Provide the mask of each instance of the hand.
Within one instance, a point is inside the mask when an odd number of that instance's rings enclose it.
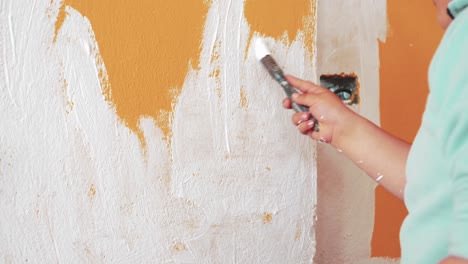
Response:
[[[309,136],[313,139],[327,142],[338,149],[371,177],[375,180],[379,179],[379,184],[398,197],[403,198],[403,192],[406,182],[406,162],[411,145],[406,142],[391,135],[370,121],[360,116],[349,108],[332,92],[327,89],[314,84],[291,76],[287,76],[288,81],[303,94],[296,94],[292,99],[295,103],[308,106],[310,113],[294,113],[292,117],[292,122],[297,125],[300,132]],[[308,121],[311,113],[318,120],[320,131],[314,132],[313,125]],[[288,99],[283,102],[285,108],[290,108],[292,102]],[[385,178],[378,178],[383,174]]]
[[[333,144],[335,139],[345,132],[346,127],[350,120],[355,115],[353,111],[348,108],[335,94],[327,89],[306,81],[288,75],[286,78],[295,88],[302,92],[302,94],[293,94],[292,99],[295,103],[308,106],[310,114],[306,112],[293,114],[292,119],[293,124],[297,125],[298,129],[302,134],[307,135],[313,139]],[[316,132],[313,130],[314,122],[309,120],[311,113],[319,122],[320,131]],[[291,102],[287,97],[283,102],[283,106],[288,109],[291,108]]]

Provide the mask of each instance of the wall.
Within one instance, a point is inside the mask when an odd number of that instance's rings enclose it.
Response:
[[[430,60],[443,33],[437,24],[434,7],[431,1],[352,1],[329,0],[318,2],[318,73],[356,72],[361,82],[361,105],[353,109],[393,134],[411,143],[418,129],[427,94],[427,71]],[[318,145],[318,167],[317,248],[315,263],[398,263],[400,255],[399,230],[406,213],[403,202],[396,199],[372,181],[340,153],[326,145]]]
[[[273,31],[275,18],[266,13],[262,14],[264,20],[249,20],[249,12],[271,8],[278,14],[282,9],[281,1],[246,1],[224,1],[147,1],[127,2],[111,1],[7,0],[1,2],[0,133],[0,255],[2,263],[247,263],[310,263],[315,253],[314,219],[316,199],[316,169],[314,144],[298,134],[290,122],[290,113],[281,108],[283,93],[254,58],[251,42],[259,34],[265,35],[277,59],[288,72],[311,80],[315,80],[315,1],[297,1],[296,13],[284,13],[286,27],[277,32]]]
[[[318,188],[317,227],[316,231],[317,241],[317,253],[315,257],[315,263],[339,264],[344,263],[398,263],[398,259],[392,259],[385,257],[371,258],[371,245],[374,223],[375,203],[374,190],[377,184],[342,154],[328,145],[318,145]],[[337,73],[357,73],[360,85],[360,105],[352,109],[375,123],[380,125],[379,106],[379,68],[380,64],[378,40],[385,41],[387,25],[386,16],[386,0],[375,1],[359,0],[354,1],[336,0],[319,1],[318,8],[318,32],[317,39],[318,59],[318,74]]]
[[[381,65],[380,76],[380,111],[382,128],[408,142],[412,142],[420,125],[428,90],[428,84],[427,79],[429,63],[442,36],[443,32],[437,22],[436,11],[432,1],[419,0],[417,1],[388,1],[389,33],[386,42],[379,45]],[[402,201],[396,199],[379,186],[376,190],[376,211],[372,245],[372,256],[400,257],[399,234],[400,227],[407,212]]]
[[[319,145],[316,154],[312,143],[298,135],[289,122],[290,113],[281,109],[282,92],[254,59],[251,44],[256,35],[265,35],[278,60],[288,72],[313,81],[320,74],[346,72],[357,73],[361,87],[361,105],[353,109],[401,138],[411,141],[417,129],[427,90],[425,86],[427,64],[442,32],[436,27],[431,2],[422,0],[409,3],[388,2],[389,33],[386,39],[386,1],[349,1],[331,0],[318,2],[318,31],[315,35],[315,2],[297,1],[285,10],[281,0],[213,1],[161,1],[156,8],[151,0],[132,4],[103,0],[91,2],[46,0],[24,1],[5,0],[1,3],[0,42],[0,99],[1,103],[0,146],[0,250],[3,263],[32,262],[137,262],[200,263],[237,262],[280,263],[293,259],[298,263],[310,263],[316,249],[315,263],[397,263],[399,254],[398,231],[405,209],[384,191],[375,184],[337,151],[325,145]],[[314,221],[316,194],[318,198],[316,227]],[[402,86],[394,76],[402,76],[407,85]],[[316,169],[318,173],[318,194],[315,183]]]

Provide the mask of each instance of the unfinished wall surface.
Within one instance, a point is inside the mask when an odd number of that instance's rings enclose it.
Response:
[[[361,105],[353,109],[391,133],[408,141],[412,141],[418,129],[427,94],[427,71],[430,60],[443,33],[437,24],[434,7],[432,1],[343,1],[320,1],[318,5],[318,74],[341,72],[356,72],[361,82]],[[400,256],[399,233],[401,223],[406,214],[403,202],[395,198],[373,182],[340,153],[326,145],[318,145],[318,199],[317,248],[316,263],[397,263]]]
[[[278,1],[193,0],[189,1],[115,1],[5,0],[0,3],[0,232],[0,263],[311,263],[315,252],[314,218],[316,199],[316,168],[314,143],[300,135],[290,123],[290,113],[280,107],[284,94],[255,59],[251,44],[256,36],[263,35],[278,60],[287,72],[315,81],[315,2],[307,0],[294,2],[303,13],[285,13],[287,27],[277,32],[271,31],[275,18],[263,14],[263,20],[249,20],[248,13],[268,7],[279,13],[284,6]]]
[[[315,257],[315,263],[339,264],[346,263],[398,263],[398,259],[392,259],[385,256],[371,258],[371,243],[374,223],[375,203],[374,190],[377,184],[361,171],[353,162],[365,162],[365,160],[350,161],[343,154],[327,145],[320,144],[318,148],[318,188],[317,227],[316,231],[317,241],[317,253]],[[386,14],[386,0],[371,1],[365,0],[326,0],[318,2],[318,33],[317,37],[318,61],[318,74],[341,73],[356,73],[360,84],[360,105],[352,107],[355,111],[377,124],[380,124],[379,99],[379,47],[378,40],[385,41],[387,25]]]

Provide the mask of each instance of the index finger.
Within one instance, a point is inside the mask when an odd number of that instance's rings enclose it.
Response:
[[[317,92],[320,88],[320,86],[316,85],[311,82],[300,79],[295,77],[291,75],[286,75],[285,77],[292,86],[296,88],[300,91],[304,93],[309,93],[307,92],[313,93]]]

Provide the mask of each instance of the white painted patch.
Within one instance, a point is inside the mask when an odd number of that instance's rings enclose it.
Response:
[[[261,38],[257,38],[255,41],[255,54],[258,61],[259,59],[259,61],[265,57],[266,56],[271,54],[271,53],[264,42]]]
[[[106,66],[98,63],[99,54],[89,21],[71,8],[54,45],[52,41],[59,1],[42,0],[28,1],[9,0],[1,2],[0,71],[0,228],[0,263],[34,262],[54,263],[310,263],[315,251],[314,220],[316,197],[316,170],[314,146],[307,138],[299,135],[290,121],[291,112],[282,109],[283,92],[256,60],[251,43],[247,43],[249,28],[244,18],[242,1],[213,1],[206,21],[200,70],[189,72],[175,108],[172,145],[168,148],[160,130],[151,119],[141,119],[141,127],[147,141],[147,157],[143,156],[138,137],[122,124],[102,94],[97,72]],[[267,39],[276,57],[288,72],[312,80],[315,76],[314,62],[309,60],[301,38],[288,47]],[[215,43],[221,43],[219,60],[210,63]],[[242,86],[245,91],[249,106],[240,108]],[[220,85],[209,73],[216,68],[220,69]],[[248,45],[247,57],[243,52]]]
[[[343,155],[325,145],[321,145],[318,149],[318,173],[321,179],[319,189],[324,190],[319,193],[318,218],[327,220],[318,222],[316,231],[317,239],[317,255],[315,259],[316,263],[369,263],[380,264],[395,263],[399,261],[382,258],[371,258],[371,242],[374,223],[375,191],[376,183]],[[319,74],[346,73],[354,72],[358,77],[360,85],[360,104],[351,108],[378,125],[380,121],[379,100],[379,49],[378,40],[385,40],[387,31],[386,0],[327,0],[319,1],[318,8],[317,59],[318,63],[317,68]],[[363,164],[368,161],[356,160],[356,164]]]

